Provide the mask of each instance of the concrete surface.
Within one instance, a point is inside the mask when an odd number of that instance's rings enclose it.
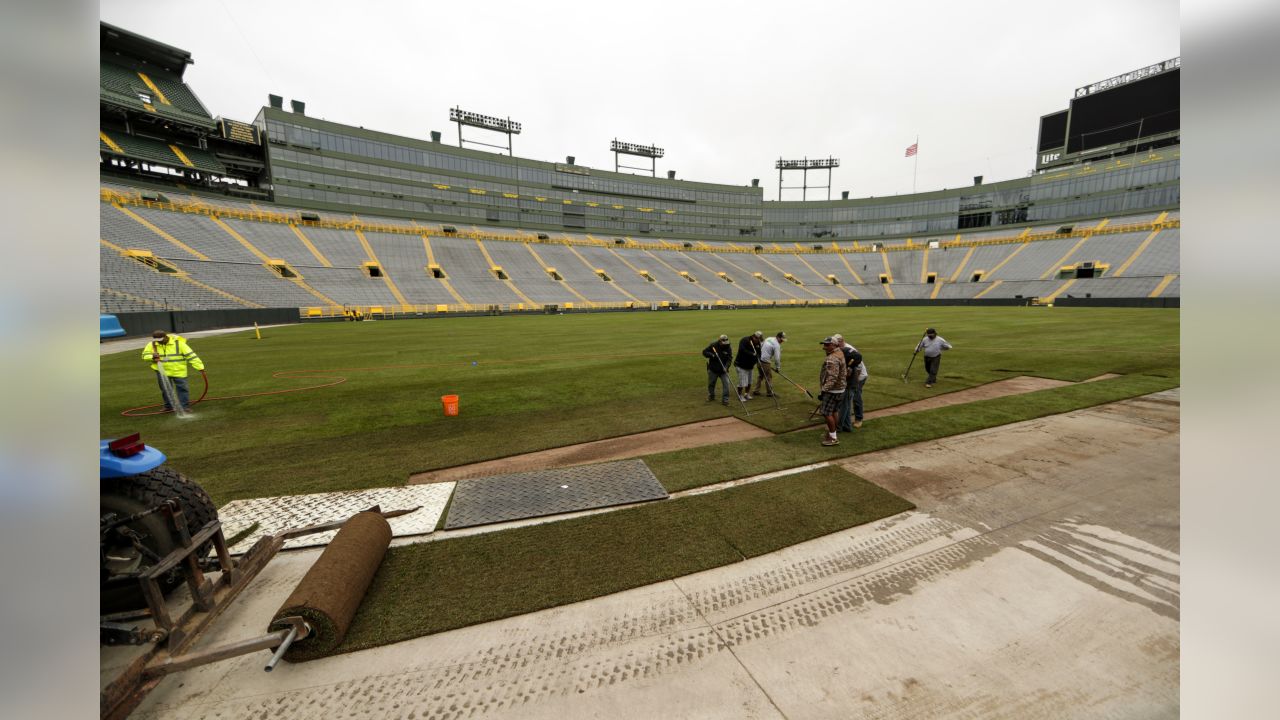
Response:
[[[572,605],[263,673],[266,652],[194,670],[166,679],[133,715],[137,718],[655,718],[1175,718],[1179,711],[1179,392],[1175,391],[848,459],[840,464],[915,501],[919,509],[719,569]],[[320,551],[291,552],[274,561],[204,643],[256,635]]]

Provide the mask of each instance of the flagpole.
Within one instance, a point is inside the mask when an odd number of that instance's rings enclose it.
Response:
[[[916,181],[918,166],[918,134],[915,141],[916,152],[914,154],[915,160],[913,166],[913,195],[916,191]]]

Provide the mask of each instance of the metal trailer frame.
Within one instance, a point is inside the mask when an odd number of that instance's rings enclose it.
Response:
[[[100,616],[100,638],[102,645],[151,645],[103,688],[100,695],[100,714],[103,719],[123,720],[167,674],[274,647],[276,651],[263,669],[270,672],[293,642],[307,637],[312,630],[300,617],[283,618],[291,627],[193,652],[188,651],[198,638],[250,583],[291,538],[342,528],[346,520],[295,528],[261,538],[236,562],[230,556],[220,520],[215,518],[194,534],[189,533],[181,506],[175,497],[153,508],[112,523],[111,527],[128,523],[148,514],[162,512],[180,545],[150,568],[136,574],[148,605],[146,609]],[[175,617],[166,604],[158,581],[176,567],[181,569],[192,598],[192,604]],[[207,543],[212,543],[216,558],[210,561],[221,572],[216,580],[207,579],[197,552]],[[416,508],[383,512],[376,506],[369,509],[389,519],[414,512]],[[150,629],[131,625],[130,621],[150,619],[154,625]]]

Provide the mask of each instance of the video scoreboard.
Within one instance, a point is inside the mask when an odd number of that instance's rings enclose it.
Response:
[[[1057,164],[1066,157],[1114,146],[1121,147],[1149,137],[1175,132],[1180,129],[1180,56],[1076,89],[1068,109],[1040,117],[1036,169]]]

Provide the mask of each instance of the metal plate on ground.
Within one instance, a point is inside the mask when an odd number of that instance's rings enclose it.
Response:
[[[260,537],[284,530],[345,519],[376,504],[385,512],[422,506],[417,511],[388,520],[394,537],[427,534],[434,530],[452,492],[454,482],[412,486],[240,500],[229,502],[218,511],[226,537],[230,538],[257,522],[258,528],[228,549],[235,554],[245,553]],[[294,538],[285,543],[284,548],[293,548],[326,545],[335,536],[337,530]]]
[[[452,529],[665,498],[669,495],[642,460],[626,460],[568,468],[507,474],[458,481],[445,525],[445,529]]]

